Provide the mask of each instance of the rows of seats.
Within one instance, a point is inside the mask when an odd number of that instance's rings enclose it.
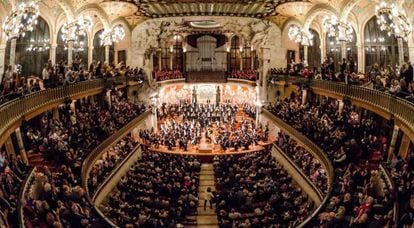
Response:
[[[198,203],[198,195],[200,163],[196,158],[189,156],[184,156],[151,152],[144,151],[140,158],[129,170],[127,174],[121,178],[116,189],[110,194],[106,203],[101,209],[114,223],[121,226],[140,227],[176,227],[185,223],[188,216],[193,215],[196,211]]]
[[[325,196],[328,192],[328,183],[327,172],[318,159],[314,156],[290,137],[282,131],[278,133],[278,140],[277,144],[285,154],[289,156],[291,160],[295,163],[297,167],[299,167],[304,174],[306,174],[316,187],[318,187]]]
[[[313,202],[303,193],[301,188],[295,186],[290,176],[268,151],[256,152],[239,156],[233,155],[220,157],[214,162],[214,166],[216,177],[216,187],[217,191],[216,202],[216,208],[220,227],[269,227],[273,225],[277,227],[294,227],[298,225],[306,218],[310,215],[314,208]]]
[[[113,170],[116,167],[132,152],[134,152],[133,149],[138,145],[138,141],[133,138],[132,134],[128,134],[120,140],[115,145],[111,147],[105,152],[101,156],[96,162],[89,173],[88,186],[90,194],[94,192],[98,186],[104,182],[104,181],[109,175]]]
[[[335,224],[340,224],[356,226],[362,226],[376,224],[388,225],[392,222],[394,197],[391,191],[384,191],[378,166],[378,161],[373,161],[372,157],[386,156],[387,147],[383,132],[379,131],[372,116],[359,115],[351,104],[345,102],[342,113],[339,110],[338,103],[332,100],[310,101],[303,105],[300,96],[292,96],[291,98],[278,102],[269,108],[274,114],[304,134],[322,148],[334,163],[335,175],[334,188],[329,202],[319,217],[320,226],[331,227]]]
[[[44,156],[45,160],[36,176],[37,181],[42,185],[38,196],[32,195],[25,204],[24,212],[25,222],[28,227],[60,226],[83,227],[101,223],[89,200],[85,190],[81,186],[80,180],[82,163],[89,153],[106,138],[122,127],[145,110],[142,106],[131,102],[115,92],[112,95],[111,105],[105,102],[94,103],[84,102],[73,111],[67,106],[60,109],[60,116],[58,120],[51,115],[47,115],[42,118],[40,128],[35,128],[34,123],[27,132],[32,137],[29,141],[31,148],[39,150]]]

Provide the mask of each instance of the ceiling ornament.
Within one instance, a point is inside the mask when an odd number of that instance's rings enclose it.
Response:
[[[324,30],[328,35],[330,37],[335,37],[337,41],[341,41],[352,42],[354,37],[353,36],[353,29],[349,22],[341,21],[335,16],[330,16],[332,17],[326,17],[323,22],[323,26]]]
[[[312,46],[313,44],[313,36],[310,32],[309,30],[306,30],[294,24],[289,27],[288,34],[289,39],[304,46]]]
[[[305,16],[314,4],[309,1],[284,1],[286,2],[281,1],[284,3],[279,4],[276,8],[276,10],[277,14],[292,17],[298,17]]]
[[[375,11],[377,19],[377,23],[380,27],[380,30],[387,32],[388,36],[395,35],[397,38],[400,37],[406,40],[410,34],[412,29],[411,23],[406,15],[405,10],[393,3],[388,5],[386,2],[380,2],[376,7]]]
[[[21,36],[25,37],[26,32],[34,31],[33,30],[38,21],[38,18],[40,13],[38,4],[34,1],[28,1],[26,2],[22,2],[18,4],[16,8],[12,10],[8,16],[7,16],[3,25],[3,29],[8,39],[16,39]]]
[[[65,23],[62,28],[62,40],[65,42],[73,41],[78,43],[80,36],[86,36],[87,31],[91,28],[92,24],[91,19],[82,17],[78,17],[75,21],[69,23]]]
[[[224,16],[245,17],[262,18],[276,15],[275,9],[277,5],[287,0],[258,0],[254,1],[250,0],[223,0],[219,1],[203,0],[183,0],[179,1],[169,0],[156,1],[150,0],[135,0],[135,3],[138,7],[138,14],[144,16],[151,18],[177,17],[188,16]]]
[[[119,24],[115,26],[109,31],[104,31],[100,36],[101,41],[101,45],[105,46],[109,46],[120,41],[124,39],[125,35],[125,30],[123,26]]]

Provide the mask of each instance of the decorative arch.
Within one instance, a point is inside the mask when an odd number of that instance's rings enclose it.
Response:
[[[16,50],[15,63],[21,65],[21,75],[24,76],[35,75],[40,76],[44,64],[48,62],[49,58],[50,46],[50,41],[52,34],[52,30],[50,27],[50,25],[44,17],[39,16],[37,24],[32,32],[26,33],[26,36],[18,38],[16,42]],[[10,61],[10,51],[11,43],[10,39],[7,43],[5,57],[5,62],[7,65]]]
[[[306,19],[304,23],[304,29],[309,29],[311,24],[316,17],[321,14],[324,13],[331,15],[338,15],[337,11],[335,9],[324,4],[319,4],[317,5],[316,5],[309,11],[305,17]]]
[[[90,4],[81,8],[77,11],[77,15],[81,15],[90,13],[90,14],[94,15],[94,14],[98,17],[104,28],[104,29],[108,29],[110,28],[109,19],[107,15],[102,9],[99,5],[95,4]]]
[[[394,35],[388,36],[386,32],[381,31],[378,26],[375,15],[364,22],[363,27],[362,35],[363,39],[365,58],[365,70],[367,71],[373,68],[374,65],[378,64],[378,66],[384,68],[390,66],[394,71],[397,66],[399,62],[399,55],[398,44],[397,40]],[[405,41],[403,45],[404,56],[404,60],[408,62],[408,45]]]
[[[55,0],[60,7],[61,7],[65,14],[68,20],[70,21],[74,20],[75,16],[73,6],[67,1],[69,0]]]
[[[342,7],[341,13],[339,18],[341,19],[339,20],[345,20],[345,22],[348,18],[348,17],[352,10],[361,0],[349,0],[343,8]]]

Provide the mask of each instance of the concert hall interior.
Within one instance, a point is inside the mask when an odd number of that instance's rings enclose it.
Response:
[[[0,228],[80,228],[84,227],[167,228],[263,228],[317,228],[414,228],[414,62],[413,0],[94,0],[2,0],[0,4],[0,185]]]

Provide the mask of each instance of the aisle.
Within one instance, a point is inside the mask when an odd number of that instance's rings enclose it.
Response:
[[[197,227],[205,228],[210,227],[218,227],[218,223],[217,216],[215,210],[215,205],[213,205],[213,209],[210,209],[209,204],[207,206],[205,211],[204,208],[204,197],[205,191],[209,186],[214,193],[215,189],[215,184],[214,173],[213,164],[206,163],[201,165],[200,178],[199,197],[199,201],[197,213]]]

